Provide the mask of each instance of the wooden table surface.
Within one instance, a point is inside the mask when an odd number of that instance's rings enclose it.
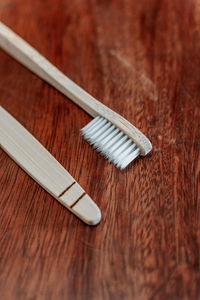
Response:
[[[158,299],[200,299],[200,201],[199,197],[200,147],[200,0],[194,0],[146,0],[74,1],[64,0],[33,1],[21,0],[1,0],[0,5],[0,19],[37,49],[68,76],[95,97],[126,118],[151,139],[154,149],[147,157],[139,159],[124,171],[120,171],[99,155],[81,138],[80,129],[91,120],[90,116],[58,92],[0,50],[0,103],[36,137],[79,182],[101,209],[103,218],[99,226],[91,227],[85,225],[43,190],[0,149],[0,299],[49,299],[84,299],[122,299],[151,300]]]

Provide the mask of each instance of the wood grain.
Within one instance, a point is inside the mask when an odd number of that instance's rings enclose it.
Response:
[[[199,158],[200,142],[200,1],[140,0],[81,1],[53,0],[46,1],[2,0],[0,4],[0,20],[30,43],[69,77],[95,97],[125,117],[152,140],[153,152],[143,159],[139,159],[122,173],[96,153],[80,135],[80,129],[92,119],[83,111],[0,50],[0,104],[22,123],[57,159],[73,176],[96,202],[102,210],[103,218],[99,226],[90,228],[77,219],[29,178],[6,154],[0,149],[0,299],[9,299],[146,299],[200,299],[200,204],[199,194],[200,162]]]

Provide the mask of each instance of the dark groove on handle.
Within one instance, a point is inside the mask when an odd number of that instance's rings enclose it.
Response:
[[[69,207],[72,208],[86,195],[85,191],[74,203]]]
[[[75,180],[71,185],[64,190],[58,197],[59,198],[63,196],[76,182]]]

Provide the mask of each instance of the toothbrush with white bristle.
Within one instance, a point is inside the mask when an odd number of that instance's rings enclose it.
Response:
[[[53,65],[37,51],[5,25],[0,22],[0,47],[2,48],[14,58],[66,96],[92,116],[94,119],[81,130],[81,132],[85,139],[99,152],[117,167],[123,169],[137,157],[140,155],[145,156],[151,151],[152,147],[151,143],[145,135],[128,121],[118,114],[100,102],[90,95],[66,76]]]

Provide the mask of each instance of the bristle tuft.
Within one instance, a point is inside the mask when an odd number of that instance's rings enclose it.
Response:
[[[83,128],[82,127],[81,132],[84,137],[98,152],[105,157],[117,167],[123,169],[130,163],[140,154],[140,150],[138,146],[125,134],[118,128],[110,122],[102,117],[98,116],[95,118]]]

